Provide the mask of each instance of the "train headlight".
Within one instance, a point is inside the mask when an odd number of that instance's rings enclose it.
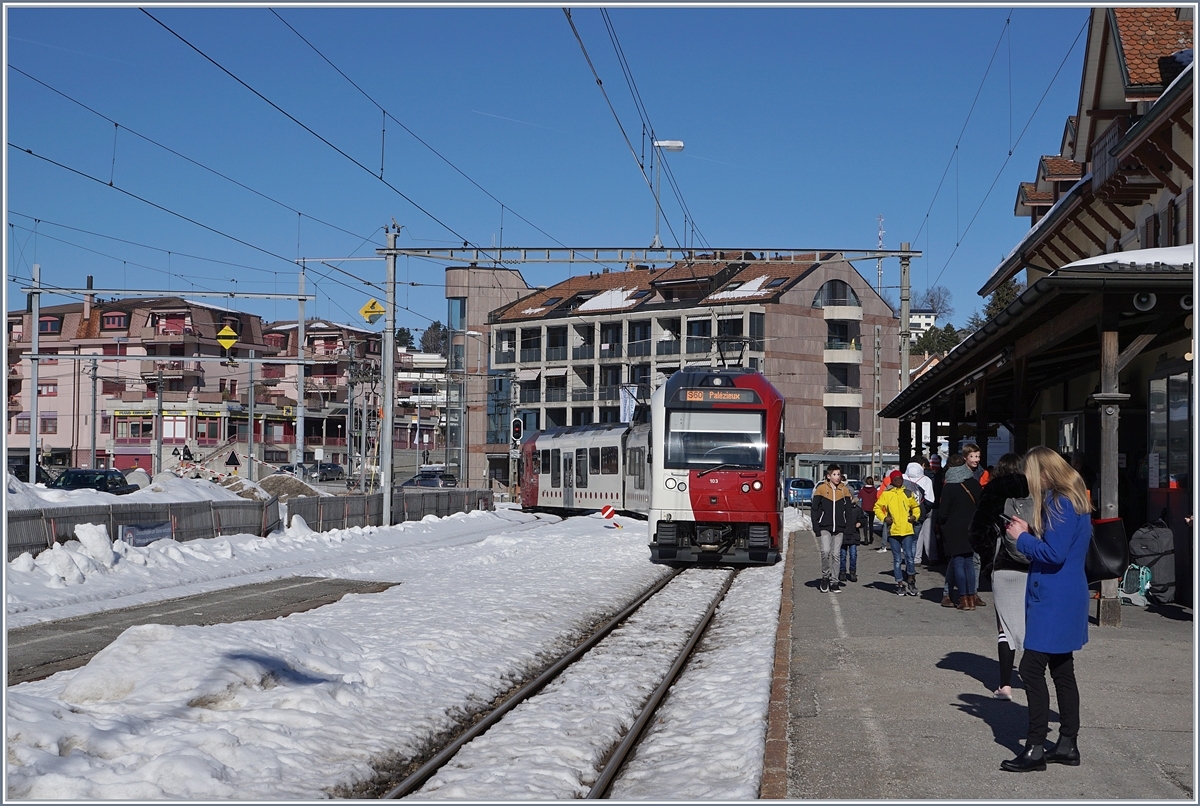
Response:
[[[680,481],[678,484],[678,491],[683,492],[687,490],[687,486],[686,482]]]
[[[750,485],[747,483],[743,483],[741,486],[741,491],[744,493],[748,493],[750,489]]]
[[[761,480],[755,480],[752,485],[754,490],[761,490],[763,487]]]
[[[665,486],[669,489],[675,489],[677,484],[676,479],[669,477],[665,480]]]

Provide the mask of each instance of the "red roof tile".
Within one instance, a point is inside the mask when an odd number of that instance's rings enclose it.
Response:
[[[1082,164],[1069,159],[1058,156],[1042,156],[1040,161],[1039,172],[1042,177],[1050,181],[1060,181],[1077,180],[1081,178],[1083,173],[1083,168]]]
[[[1193,42],[1192,21],[1178,19],[1175,7],[1145,8],[1113,8],[1130,86],[1161,85],[1158,58],[1191,47]]]
[[[1021,182],[1019,190],[1020,202],[1028,206],[1047,206],[1053,203],[1053,193],[1050,191],[1040,191],[1036,189],[1036,184],[1029,182]]]

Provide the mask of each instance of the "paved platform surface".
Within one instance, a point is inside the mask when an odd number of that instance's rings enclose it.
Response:
[[[819,550],[812,532],[795,532],[790,592],[792,598],[790,665],[787,687],[787,799],[888,799],[1085,800],[1114,799],[1195,800],[1194,764],[1195,654],[1192,612],[1182,607],[1122,608],[1122,627],[1096,627],[1094,606],[1088,644],[1074,656],[1081,695],[1080,768],[1051,765],[1046,772],[1012,773],[1000,771],[999,763],[1021,751],[1027,722],[1026,698],[1014,673],[1014,701],[997,701],[991,694],[998,684],[995,619],[991,593],[981,593],[990,606],[967,612],[941,607],[943,575],[918,569],[919,598],[894,595],[891,554],[860,546],[857,583],[850,583],[837,595],[819,592]],[[1057,738],[1057,714],[1052,685],[1051,743]],[[782,786],[775,786],[773,797],[783,797]]]
[[[7,631],[7,665],[8,685],[44,678],[59,671],[81,667],[96,653],[113,641],[128,627],[140,624],[203,625],[251,620],[268,620],[316,608],[339,600],[348,593],[376,593],[391,587],[393,583],[385,583],[325,578],[293,577],[56,621]]]

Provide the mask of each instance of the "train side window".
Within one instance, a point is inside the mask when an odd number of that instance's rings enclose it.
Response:
[[[576,488],[586,488],[588,485],[588,458],[587,460],[588,449],[584,448],[578,448],[575,452],[575,484]]]
[[[604,447],[600,449],[600,473],[607,475],[613,475],[618,474],[619,470],[618,451],[618,447]]]
[[[551,488],[559,488],[561,485],[561,472],[560,449],[553,449],[550,451],[551,457],[550,462]]]
[[[637,448],[630,451],[629,461],[630,459],[629,472],[633,477],[633,485],[635,489],[644,489],[645,485],[645,463],[641,460],[646,450],[642,448]]]
[[[601,471],[600,448],[598,447],[589,448],[589,475],[598,475]]]
[[[549,449],[544,449],[540,451],[540,474],[546,474],[550,473],[551,462],[550,451]]]

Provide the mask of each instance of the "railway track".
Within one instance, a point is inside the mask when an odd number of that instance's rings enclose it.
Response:
[[[691,569],[667,575],[584,641],[444,746],[428,754],[427,759],[382,795],[392,800],[414,794],[424,798],[504,799],[514,797],[605,797],[674,682],[682,672],[738,572],[732,569]]]

